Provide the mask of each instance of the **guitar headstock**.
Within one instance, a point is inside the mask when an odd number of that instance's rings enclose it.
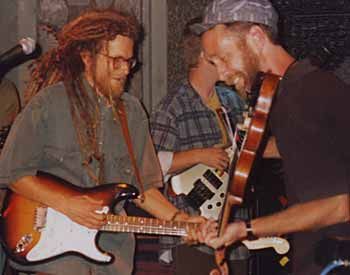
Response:
[[[289,241],[285,239],[280,237],[262,237],[264,238],[259,238],[255,240],[245,240],[241,242],[249,249],[254,250],[268,248],[272,248],[279,254],[285,254],[289,251],[290,247]]]

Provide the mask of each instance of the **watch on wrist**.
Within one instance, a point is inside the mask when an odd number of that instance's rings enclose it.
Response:
[[[250,240],[256,240],[257,238],[254,234],[251,224],[251,221],[249,220],[247,221],[245,221],[246,229],[247,239]]]

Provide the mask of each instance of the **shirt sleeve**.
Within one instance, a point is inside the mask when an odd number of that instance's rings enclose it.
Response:
[[[124,95],[124,97],[128,113],[129,128],[132,142],[133,140],[133,149],[137,162],[139,172],[141,179],[141,183],[139,183],[134,171],[131,183],[138,187],[142,184],[145,191],[152,188],[159,188],[163,186],[162,172],[160,166],[151,137],[150,133],[149,120],[143,107],[138,99],[129,95]],[[133,165],[130,163],[132,171],[134,169]],[[127,159],[131,159],[129,155]]]
[[[36,175],[42,157],[43,147],[47,130],[47,125],[46,123],[48,114],[47,107],[42,97],[38,94],[17,117],[12,127],[1,154],[0,159],[0,186],[7,186],[12,183],[23,177],[23,176]]]
[[[168,151],[173,152],[177,151],[176,149],[178,137],[176,122],[175,118],[171,116],[170,112],[162,111],[156,111],[152,113],[150,120],[151,129],[151,133],[154,145],[157,152],[162,151]]]
[[[159,188],[163,186],[163,181],[162,174],[158,158],[157,158],[150,134],[148,133],[146,137],[147,138],[145,146],[143,153],[142,162],[140,171],[141,177],[143,181],[145,189],[146,190],[150,188]]]
[[[163,175],[166,176],[171,166],[173,159],[174,154],[173,152],[161,151],[159,153],[158,151],[158,156],[160,163]]]

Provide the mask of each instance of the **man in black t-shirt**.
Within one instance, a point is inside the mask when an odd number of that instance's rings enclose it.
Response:
[[[216,237],[215,223],[207,223],[198,235],[200,240],[215,248],[224,245],[228,245],[247,238],[286,234],[295,232],[293,274],[319,274],[321,268],[314,264],[314,248],[320,240],[330,235],[350,235],[349,212],[349,184],[350,176],[348,170],[350,163],[350,152],[349,148],[350,132],[346,129],[350,122],[347,112],[350,95],[345,84],[331,74],[322,71],[311,65],[308,60],[297,61],[276,41],[278,16],[268,0],[213,0],[206,9],[203,22],[193,26],[193,30],[202,33],[202,45],[205,57],[216,66],[221,80],[235,87],[243,95],[249,90],[258,71],[273,73],[282,77],[277,95],[277,100],[272,109],[270,120],[271,131],[276,141],[275,151],[282,157],[286,176],[286,189],[290,207],[273,215],[257,218],[247,223],[241,222],[231,223],[220,238]]]

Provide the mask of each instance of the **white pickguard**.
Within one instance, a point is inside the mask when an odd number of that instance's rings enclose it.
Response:
[[[101,252],[95,245],[95,238],[98,231],[85,227],[74,222],[66,216],[58,212],[51,208],[47,208],[46,223],[45,227],[41,230],[41,236],[36,246],[29,251],[26,257],[28,261],[39,261],[59,255],[66,252],[77,252],[87,257],[96,261],[105,262],[111,261],[112,257],[106,253]]]
[[[199,164],[171,178],[171,185],[173,190],[177,195],[182,194],[188,195],[194,187],[196,180],[200,179],[203,183],[210,191],[214,193],[213,197],[210,199],[205,201],[199,208],[201,215],[207,218],[218,219],[223,206],[227,190],[229,177],[225,171],[221,176],[216,169],[207,166],[202,164]],[[220,187],[217,189],[202,175],[209,169],[216,177],[220,179],[222,183]],[[232,159],[233,155],[233,150],[230,148],[225,151],[227,151],[230,159]]]

